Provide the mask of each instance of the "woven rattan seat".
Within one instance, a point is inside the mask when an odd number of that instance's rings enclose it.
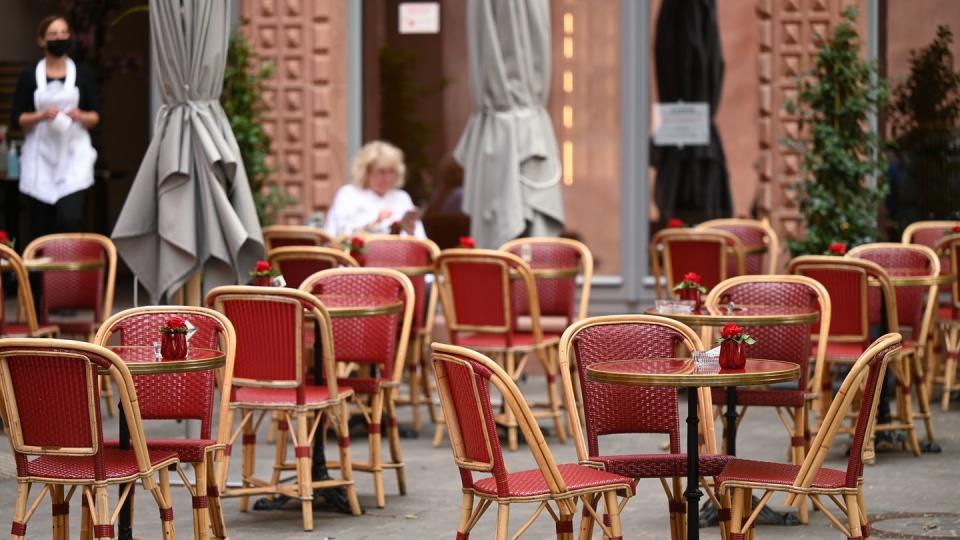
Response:
[[[45,480],[63,480],[96,482],[94,459],[87,457],[47,455],[28,461],[24,468],[24,476]],[[133,480],[139,475],[139,471],[136,456],[132,450],[123,450],[116,448],[105,447],[102,451],[104,478],[110,480]],[[150,449],[148,453],[150,466],[157,468],[175,464],[178,457],[176,452]]]
[[[502,480],[506,485],[501,488],[499,479],[494,477],[482,479],[474,483],[474,488],[477,492],[493,496],[523,498],[538,497],[550,494],[550,490],[540,469],[535,469],[508,473]],[[569,492],[577,492],[611,486],[622,487],[626,483],[631,489],[635,488],[635,481],[625,481],[623,476],[575,464],[558,464],[557,468]]]
[[[589,461],[603,464],[606,471],[637,479],[642,478],[669,478],[686,476],[688,471],[686,452],[676,454],[646,454],[591,456]],[[699,471],[702,476],[716,476],[722,471],[730,456],[718,454],[708,454],[699,456]]]
[[[282,388],[265,388],[243,387],[235,390],[232,402],[234,407],[296,407],[298,403],[298,389]],[[303,385],[304,400],[303,407],[308,409],[327,407],[332,403],[329,388],[310,385]],[[338,385],[338,400],[347,397],[352,394],[352,389]]]

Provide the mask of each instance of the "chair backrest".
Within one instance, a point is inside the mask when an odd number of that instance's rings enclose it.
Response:
[[[307,277],[319,271],[342,266],[359,267],[358,261],[341,249],[325,247],[295,246],[274,248],[268,252],[267,259],[283,276],[287,286],[291,288],[298,288]]]
[[[950,273],[948,268],[960,268],[960,234],[956,233],[951,233],[937,241],[935,245],[935,249],[939,255],[941,261],[947,260],[947,268],[946,272],[941,266],[941,274]],[[960,282],[955,275],[950,284],[949,288],[951,299],[950,303],[953,319],[960,319]]]
[[[728,277],[728,257],[732,255],[735,262],[736,276],[745,274],[744,252],[742,244],[737,237],[726,231],[716,230],[679,228],[659,230],[651,239],[650,248],[651,266],[655,280],[657,298],[666,298],[672,295],[672,290],[675,284],[682,280],[684,273],[695,272],[701,276],[703,286],[710,289]],[[666,280],[666,290],[662,286],[661,281],[664,276]]]
[[[280,247],[293,246],[308,246],[342,248],[341,243],[323,230],[317,227],[297,225],[272,225],[262,228],[264,246],[267,252]]]
[[[102,235],[91,233],[63,233],[39,237],[28,244],[24,250],[24,259],[48,257],[57,262],[92,260],[103,261],[103,267],[88,270],[56,272],[44,272],[42,278],[43,287],[41,320],[47,321],[50,310],[63,309],[91,309],[94,314],[94,322],[99,323],[112,313],[112,307],[115,284],[117,257],[115,246],[110,239]]]
[[[225,365],[221,372],[221,404],[219,414],[228,405],[231,387],[236,348],[236,337],[233,326],[223,314],[208,308],[188,306],[146,306],[122,311],[109,318],[99,329],[95,338],[95,344],[106,346],[114,335],[119,335],[119,344],[123,346],[150,346],[160,340],[159,329],[172,315],[181,317],[196,329],[189,339],[189,346],[222,351],[225,355]],[[201,421],[199,436],[204,439],[210,438],[214,408],[214,391],[216,371],[210,370],[195,372],[132,376],[139,398],[141,419],[195,419]]]
[[[28,331],[32,334],[38,330],[38,323],[32,291],[26,269],[20,256],[12,248],[0,243],[0,260],[10,266],[16,278],[19,301],[19,307],[23,312]],[[9,323],[5,309],[6,292],[0,282],[0,320],[0,337],[5,333],[4,326]]]
[[[714,229],[726,231],[735,235],[741,242],[744,249],[745,273],[753,275],[760,274],[778,274],[779,240],[775,231],[770,225],[767,219],[759,220],[735,218],[709,220],[699,224],[698,228]],[[728,276],[736,276],[735,261],[731,259],[728,263]]]
[[[865,349],[870,344],[869,333],[870,324],[878,322],[881,317],[881,297],[887,320],[887,326],[890,331],[899,331],[894,290],[887,272],[875,263],[861,259],[846,257],[814,255],[795,257],[790,261],[788,271],[792,274],[807,276],[821,283],[829,293],[832,311],[830,321],[829,342],[861,343]],[[880,293],[871,297],[869,282],[871,278],[878,283]],[[814,327],[815,332],[819,332],[819,324]]]
[[[433,274],[433,264],[440,251],[439,247],[432,241],[411,236],[387,235],[368,235],[365,239],[366,252],[363,257],[363,266],[369,267],[395,268],[408,277],[414,289],[415,300],[413,330],[432,329],[436,309],[437,293],[434,280],[428,283],[427,276]]]
[[[669,435],[671,453],[680,453],[679,415],[676,389],[608,384],[591,381],[586,376],[587,368],[599,362],[618,360],[664,358],[677,357],[677,347],[683,345],[689,352],[702,350],[701,341],[689,327],[667,318],[651,315],[616,315],[610,316],[589,317],[570,326],[561,337],[559,352],[559,370],[562,378],[567,409],[574,415],[577,408],[570,372],[571,362],[575,362],[581,390],[586,437],[581,434],[579,417],[571,416],[570,421],[580,460],[600,455],[599,440],[600,435],[630,433],[664,433]]]
[[[847,257],[864,259],[874,262],[885,269],[892,277],[909,276],[937,277],[940,273],[940,259],[934,250],[923,245],[895,243],[871,243],[858,246],[848,252]],[[906,326],[910,326],[913,339],[917,340],[922,347],[925,343],[931,329],[933,314],[937,301],[937,285],[932,285],[922,286],[895,286],[895,295],[898,321],[901,334]]]
[[[435,274],[439,282],[440,297],[451,342],[457,345],[459,332],[472,332],[504,335],[508,346],[513,345],[513,336],[517,329],[517,314],[512,279],[520,280],[528,301],[532,335],[535,342],[541,342],[543,338],[537,289],[529,266],[520,258],[512,254],[497,250],[473,249],[451,249],[442,251],[435,263]]]
[[[593,270],[593,255],[584,243],[575,240],[562,238],[519,238],[503,244],[500,248],[521,258],[534,270],[552,270],[565,271],[576,270],[574,274],[551,277],[537,277],[536,282],[541,316],[559,316],[566,317],[568,325],[587,316]],[[516,308],[520,314],[527,314],[529,310],[525,296],[520,296],[522,288],[518,282],[515,286],[519,302]],[[577,275],[583,278],[579,306],[576,302]]]
[[[832,316],[831,298],[826,288],[814,279],[800,275],[750,275],[730,278],[722,282],[710,292],[705,301],[705,305],[719,308],[731,302],[741,305],[757,305],[787,307],[810,308],[819,311],[817,338],[817,351],[814,364],[816,371],[811,382],[809,374],[811,342],[814,324],[800,324],[748,327],[749,334],[758,341],[750,347],[749,353],[751,357],[793,362],[800,366],[799,389],[819,388]]]
[[[361,310],[367,301],[374,305],[387,303],[400,304],[400,309],[388,311],[381,314],[343,317],[333,317],[331,327],[336,352],[335,361],[341,363],[352,363],[378,366],[376,379],[400,383],[412,321],[414,304],[414,291],[409,279],[399,271],[383,268],[338,268],[321,271],[307,278],[300,286],[301,291],[315,296],[320,303],[332,309],[334,303],[325,304],[325,297],[333,297],[337,301],[344,299]],[[348,385],[363,384],[366,379],[340,379]]]
[[[334,366],[334,349],[329,315],[325,307],[311,295],[295,289],[276,287],[224,286],[210,290],[205,302],[226,316],[234,326],[237,343],[232,384],[238,386],[277,388],[297,388],[297,404],[305,403],[304,341],[303,337],[305,313],[310,315],[318,325],[323,365],[314,369],[322,369],[331,399],[336,399],[338,395]]]
[[[794,486],[807,488],[812,484],[849,412],[855,397],[859,396],[859,410],[853,432],[853,443],[849,451],[845,481],[846,487],[855,488],[863,473],[863,452],[872,430],[880,395],[880,390],[888,362],[899,354],[902,337],[897,333],[889,333],[877,339],[862,353],[845,378],[833,400],[810,447],[810,451],[801,465]],[[792,504],[792,497],[788,497],[788,504]]]
[[[933,220],[914,222],[907,226],[902,235],[902,244],[917,244],[929,247],[937,251],[937,244],[944,237],[954,234],[953,228],[960,225],[960,221]],[[952,268],[950,258],[947,254],[940,254],[941,273],[950,274]],[[945,293],[950,291],[950,285],[944,285],[939,289]]]
[[[90,459],[95,480],[106,479],[103,455],[103,431],[100,402],[98,374],[104,374],[117,384],[139,471],[146,474],[150,465],[148,460],[135,389],[128,370],[119,357],[103,347],[78,341],[34,339],[0,339],[0,383],[3,395],[4,424],[9,433],[19,476],[26,476],[29,457],[40,455],[67,456]]]
[[[495,421],[495,415],[489,392],[491,386],[499,391],[506,405],[513,412],[545,483],[553,494],[564,493],[567,488],[538,424],[519,389],[509,375],[498,365],[485,356],[463,347],[434,343],[432,360],[443,412],[446,419],[455,461],[460,470],[461,480],[465,489],[473,488],[473,472],[491,473],[496,480],[498,495],[506,497],[511,494],[507,477],[508,471],[504,461]]]

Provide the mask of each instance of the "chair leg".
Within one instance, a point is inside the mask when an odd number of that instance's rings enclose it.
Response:
[[[210,523],[209,516],[209,499],[207,495],[208,479],[207,461],[205,456],[204,461],[194,464],[195,482],[195,494],[192,501],[192,505],[194,532],[194,536],[196,540],[209,540],[210,537],[209,532]]]
[[[853,494],[849,494],[844,496],[846,507],[849,532],[851,538],[862,538],[862,529],[860,519],[860,513],[857,495]]]
[[[255,450],[256,436],[255,425],[252,417],[244,420],[242,436],[242,487],[246,488],[252,486],[250,480],[253,476],[255,468]],[[240,497],[239,507],[241,512],[247,512],[249,503],[249,496],[244,495]],[[241,417],[245,417],[245,411],[241,411]]]
[[[442,444],[444,437],[445,425],[445,421],[442,417],[438,417],[435,426],[435,430],[433,439],[432,443],[434,448],[438,447]]]
[[[361,510],[356,493],[355,483],[353,481],[353,473],[348,422],[349,418],[349,409],[347,401],[342,398],[337,407],[335,422],[338,439],[341,478],[348,483],[345,488],[352,515],[361,515]]]
[[[397,418],[396,404],[392,395],[392,390],[385,390],[386,394],[384,397],[384,405],[386,409],[388,430],[388,437],[391,457],[391,461],[394,466],[397,476],[398,488],[400,495],[406,495],[406,485],[405,472],[402,454],[399,428]]]
[[[505,419],[507,431],[508,443],[508,449],[515,452],[518,448],[518,430],[517,421],[511,408],[506,406],[505,415]],[[514,351],[510,350],[506,352],[505,365],[505,369],[509,376],[515,381],[517,380],[519,375],[516,371],[516,357]]]
[[[509,537],[509,531],[508,527],[509,523],[509,503],[499,503],[498,507],[497,520],[496,540],[507,540]]]
[[[941,401],[941,408],[944,412],[948,411],[951,397],[951,393],[954,389],[955,379],[958,361],[958,354],[956,350],[952,350],[947,352],[947,360],[945,366],[943,390]]]
[[[276,432],[275,441],[276,445],[275,450],[275,458],[271,481],[271,485],[279,485],[284,467],[286,466],[287,447],[289,436],[289,425],[283,417],[275,419],[277,422],[271,422],[271,429],[275,426]]]
[[[806,406],[804,405],[794,409],[793,414],[794,431],[791,435],[791,462],[795,465],[801,465],[805,458],[807,439],[807,422],[806,417],[807,413]],[[809,508],[804,497],[801,497],[798,506],[798,520],[803,524],[807,524],[809,520]]]
[[[374,480],[374,486],[376,505],[379,509],[385,507],[385,499],[383,475],[382,460],[382,451],[381,447],[382,437],[383,397],[383,391],[373,396],[370,407],[371,421],[368,427],[369,435],[369,458],[368,460]]]
[[[17,488],[16,501],[12,523],[10,536],[11,540],[23,540],[26,533],[26,524],[24,521],[26,513],[27,505],[30,489],[30,484],[25,482],[17,482]]]
[[[414,331],[414,337],[410,341],[410,346],[407,370],[410,404],[412,412],[413,431],[419,434],[422,424],[420,407],[421,403],[421,392],[420,385],[421,379],[419,375],[421,368],[420,336]]]
[[[556,529],[556,536],[557,540],[573,540],[573,511],[565,510],[563,505],[561,504],[558,519],[555,523]]]
[[[434,424],[438,423],[439,415],[434,404],[433,391],[432,374],[433,368],[429,361],[423,358],[422,352],[423,344],[419,347],[420,354],[419,374],[422,392],[427,408],[430,420]]]
[[[686,538],[686,527],[687,523],[686,516],[686,502],[683,495],[682,483],[680,477],[675,477],[671,479],[672,489],[672,495],[668,502],[668,508],[671,524],[671,536],[672,540],[681,540]]]
[[[902,408],[898,404],[898,414],[905,425],[908,437],[908,442],[914,455],[919,457],[921,453],[919,441],[913,419],[912,400],[910,394],[913,385],[912,383],[910,359],[901,355],[899,372],[901,377],[901,383],[897,389],[897,394],[902,404]]]
[[[858,488],[856,498],[857,498],[858,508],[860,515],[860,524],[863,538],[867,539],[871,537],[871,531],[866,507],[864,499],[862,484]]]
[[[623,536],[621,527],[620,512],[616,491],[606,491],[604,496],[606,515],[609,516],[610,540],[622,540]]]
[[[209,518],[214,537],[220,539],[226,538],[226,530],[219,489],[217,474],[215,469],[216,465],[212,453],[208,453],[206,457],[206,464],[207,486],[206,490],[207,496]]]
[[[465,540],[469,538],[470,528],[470,522],[473,512],[473,494],[466,491],[463,495],[461,507],[460,517],[457,530],[457,540]]]
[[[296,472],[299,497],[301,501],[302,518],[304,531],[313,531],[313,494],[312,471],[312,449],[308,442],[309,428],[309,415],[303,411],[298,411],[295,416],[296,441],[299,446],[295,447],[296,463]]]
[[[584,510],[582,511],[580,525],[580,532],[579,536],[580,540],[588,540],[592,539],[595,522],[593,516],[586,508],[588,505],[596,511],[600,496],[599,494],[583,495],[583,500]]]
[[[547,374],[549,407],[554,419],[554,425],[558,439],[562,443],[566,443],[567,438],[566,429],[566,417],[561,411],[561,401],[559,397],[558,388],[559,381],[558,378],[558,350],[554,347],[548,347],[537,351],[538,356],[545,358],[546,362],[544,366]]]
[[[94,521],[94,530],[97,539],[113,539],[113,528],[111,520],[109,502],[109,496],[106,486],[97,486],[95,489],[95,501],[96,507],[90,510],[96,514]]]
[[[924,360],[929,353],[924,350],[922,356],[919,348],[917,352],[911,359],[910,366],[912,370],[912,376],[913,386],[916,390],[919,412],[918,416],[923,419],[926,437],[927,442],[935,440],[935,436],[930,406],[931,404],[930,394],[925,381],[926,375],[924,372]]]
[[[93,536],[93,517],[87,500],[81,486],[79,495],[81,500],[80,540],[92,540]]]
[[[69,506],[64,504],[64,492],[63,485],[57,484],[51,484],[50,488],[52,523],[52,538],[55,540],[66,540],[69,535],[69,527],[68,518]]]

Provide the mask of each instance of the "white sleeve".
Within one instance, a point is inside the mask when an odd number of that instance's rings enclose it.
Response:
[[[349,185],[345,185],[337,190],[334,199],[328,212],[324,229],[335,238],[350,233],[344,230],[348,225],[345,218],[350,212],[350,207],[354,206],[354,197],[351,196]]]

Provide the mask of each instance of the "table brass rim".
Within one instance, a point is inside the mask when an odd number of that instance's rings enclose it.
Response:
[[[124,362],[131,375],[150,375],[163,374],[186,373],[217,369],[225,365],[225,353],[216,349],[199,349],[216,352],[217,354],[208,358],[198,359],[171,360],[150,362]],[[117,349],[150,349],[150,346],[112,346],[108,348],[123,358]]]
[[[393,314],[402,312],[403,306],[402,301],[389,304],[376,306],[360,307],[346,306],[348,307],[326,307],[331,318],[364,317],[368,317]]]
[[[814,310],[806,313],[771,315],[750,315],[749,306],[745,306],[747,311],[737,314],[725,314],[662,313],[653,308],[646,309],[646,314],[657,315],[673,319],[688,325],[699,326],[722,326],[728,323],[734,323],[744,326],[764,326],[814,324],[819,320],[819,312]]]
[[[433,268],[429,266],[420,267],[414,266],[408,267],[393,267],[392,269],[397,271],[403,274],[408,277],[419,277],[427,275],[433,273]]]
[[[81,271],[93,270],[105,267],[105,262],[101,260],[69,261],[50,261],[36,262],[30,258],[23,261],[26,272],[58,272]],[[4,271],[8,271],[12,270],[12,265],[5,260],[0,263],[0,268]]]
[[[610,363],[622,361],[601,362],[587,367],[587,378],[595,382],[639,386],[670,387],[711,387],[754,386],[799,380],[799,366],[790,362],[766,360],[784,365],[784,369],[759,373],[745,373],[739,372],[699,374],[688,373],[682,374],[659,374],[615,373],[600,371],[598,367]],[[689,360],[691,368],[695,367],[693,359]]]
[[[580,273],[580,269],[577,267],[569,267],[567,268],[532,268],[531,273],[534,279],[553,279],[577,277]],[[512,278],[519,278],[519,274],[516,270],[511,270],[510,274]]]
[[[936,276],[890,276],[891,284],[895,287],[929,286],[938,285],[936,286],[951,284],[956,278],[955,274],[943,274]],[[879,282],[872,278],[869,278],[869,285],[874,286],[879,286]]]

